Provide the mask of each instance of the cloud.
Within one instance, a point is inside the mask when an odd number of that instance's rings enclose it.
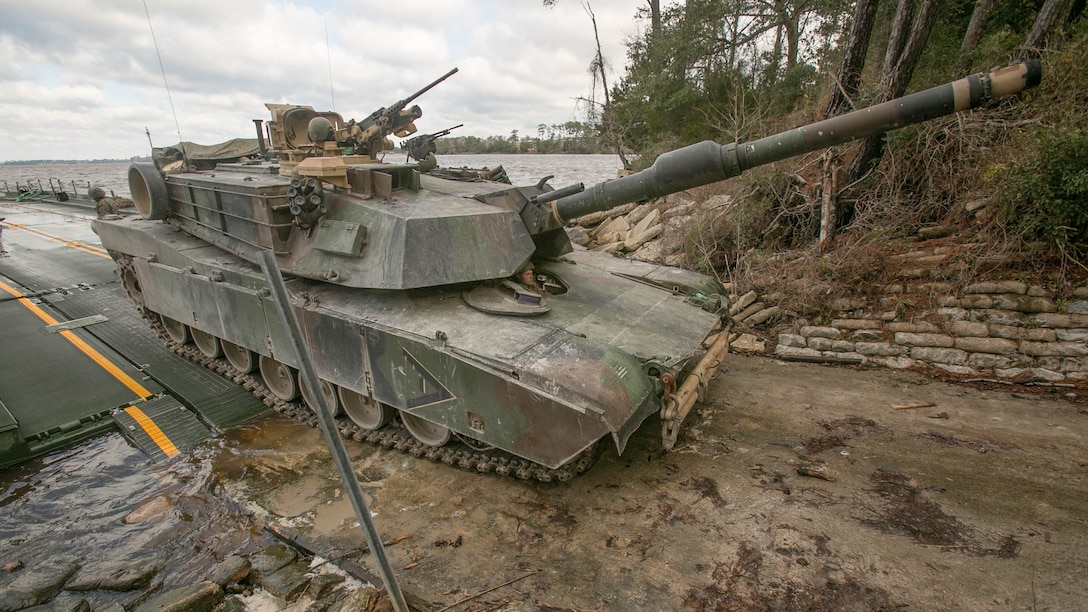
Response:
[[[591,76],[586,72],[595,51],[592,24],[582,1],[562,0],[550,9],[538,1],[467,0],[374,2],[322,0],[190,0],[183,3],[155,0],[137,0],[0,0],[0,96],[0,160],[124,158],[147,153],[147,128],[158,146],[177,142],[179,130],[183,139],[209,144],[253,133],[251,119],[268,117],[264,102],[305,104],[358,119],[417,90],[455,66],[460,72],[416,101],[425,111],[418,127],[430,132],[464,122],[459,134],[481,136],[535,133],[537,124],[553,125],[578,118],[577,99],[590,93]],[[645,24],[631,23],[642,3],[638,0],[598,0],[592,3],[607,58],[621,68],[625,57],[624,40]]]

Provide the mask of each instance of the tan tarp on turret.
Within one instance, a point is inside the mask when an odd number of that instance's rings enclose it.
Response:
[[[190,163],[198,166],[211,165],[218,163],[235,161],[243,157],[256,157],[259,153],[258,139],[254,138],[236,138],[219,144],[211,145],[204,145],[188,142],[182,142],[172,146],[153,149],[153,158],[157,166],[161,168],[172,162],[187,158]]]

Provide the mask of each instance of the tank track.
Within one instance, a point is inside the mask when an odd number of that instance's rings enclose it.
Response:
[[[455,441],[438,448],[425,445],[417,440],[396,420],[376,431],[365,431],[345,416],[336,419],[337,428],[343,438],[397,451],[479,473],[487,473],[543,482],[565,482],[587,471],[596,461],[602,443],[598,443],[567,464],[558,468],[550,468],[509,454],[497,449],[477,450],[460,441]],[[136,305],[148,324],[172,352],[219,374],[248,390],[278,414],[312,427],[319,427],[317,415],[301,400],[290,402],[282,400],[271,393],[258,376],[241,373],[224,360],[207,357],[195,346],[179,343],[172,339],[155,314]]]

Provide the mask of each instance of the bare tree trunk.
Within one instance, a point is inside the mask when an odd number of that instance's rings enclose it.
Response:
[[[625,155],[621,137],[617,131],[613,117],[609,90],[607,84],[605,61],[603,57],[597,24],[591,7],[587,2],[585,9],[591,18],[594,32],[596,47],[596,55],[590,66],[595,73],[595,78],[599,78],[603,89],[604,103],[602,115],[602,123],[608,138],[625,169],[630,169],[630,163]]]
[[[1039,12],[1024,44],[1018,54],[1020,59],[1026,59],[1030,57],[1037,57],[1041,48],[1045,46],[1047,37],[1056,30],[1066,24],[1074,4],[1073,0],[1046,0]]]
[[[853,105],[851,99],[858,91],[868,49],[879,0],[857,0],[853,17],[853,21],[847,40],[841,66],[838,75],[838,84],[831,96],[825,115],[831,117],[850,110]]]
[[[882,66],[881,82],[885,81],[887,73],[895,66],[898,58],[901,54],[906,41],[906,34],[908,26],[914,15],[916,6],[916,0],[899,0]],[[887,93],[882,91],[882,95]]]
[[[976,0],[970,21],[961,46],[960,56],[957,60],[954,70],[956,74],[962,73],[970,64],[970,55],[976,50],[984,29],[986,19],[993,5],[993,0]]]
[[[828,149],[823,156],[823,172],[821,186],[822,201],[821,206],[821,222],[818,248],[823,251],[830,247],[831,242],[835,236],[837,225],[837,206],[839,170],[842,162],[833,149]]]
[[[654,37],[660,37],[662,25],[661,19],[660,0],[647,0],[649,6],[651,18],[651,32]]]
[[[941,0],[922,0],[906,40],[902,44],[901,51],[896,57],[886,53],[880,84],[882,102],[903,95],[917,65],[936,20]],[[848,182],[852,183],[862,177],[882,154],[885,136],[881,134],[864,140],[848,171]],[[909,4],[913,4],[913,0],[901,0],[900,9]],[[900,21],[900,15],[896,15],[896,22]]]

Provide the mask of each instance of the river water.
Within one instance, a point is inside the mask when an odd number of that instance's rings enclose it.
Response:
[[[475,155],[442,155],[438,162],[444,167],[488,167],[503,166],[514,183],[519,185],[534,184],[545,176],[555,176],[549,182],[555,189],[580,182],[588,186],[615,177],[622,164],[616,155],[539,154]],[[62,184],[65,191],[74,191],[85,195],[89,185],[97,185],[117,196],[130,197],[127,181],[128,162],[73,162],[17,165],[9,164],[0,165],[0,186],[7,185],[8,189],[14,190],[16,185],[28,185],[50,193],[49,179],[53,179],[53,188],[59,191]],[[384,161],[394,163],[402,161],[401,152],[385,154]]]

